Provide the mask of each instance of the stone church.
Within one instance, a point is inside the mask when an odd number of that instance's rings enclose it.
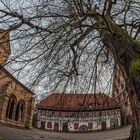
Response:
[[[10,49],[10,45],[9,36],[7,32],[1,29],[0,30],[0,122],[4,124],[14,125],[16,126],[30,128],[32,125],[32,120],[34,105],[34,96],[33,98],[34,93],[26,87],[20,82],[9,72],[4,68],[4,66],[11,52]]]

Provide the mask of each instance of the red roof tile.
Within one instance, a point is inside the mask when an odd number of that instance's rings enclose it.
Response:
[[[92,110],[96,109],[111,108],[119,107],[116,101],[107,95],[105,94],[100,93],[96,94],[68,94],[54,93],[52,94],[51,94],[41,101],[40,100],[39,107],[37,108],[44,109],[51,109],[68,110],[76,110],[83,109]]]

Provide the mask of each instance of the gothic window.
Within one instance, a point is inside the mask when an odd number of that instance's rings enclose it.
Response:
[[[13,119],[14,110],[16,103],[16,97],[13,95],[11,95],[8,102],[6,113],[6,118]]]
[[[23,120],[24,114],[23,116],[24,112],[24,105],[22,103],[21,108],[21,121],[23,121]]]
[[[20,105],[19,102],[16,109],[16,113],[15,120],[18,121],[19,115]]]
[[[10,106],[8,118],[11,119],[12,119],[12,117],[14,109],[14,102],[15,104],[14,100],[12,100]]]
[[[20,100],[19,101],[17,105],[15,119],[17,121],[23,121],[23,118],[25,105],[24,101]]]

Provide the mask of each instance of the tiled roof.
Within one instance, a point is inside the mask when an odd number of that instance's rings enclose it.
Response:
[[[41,100],[38,107],[40,109],[51,109],[68,110],[80,110],[84,109],[89,110],[99,109],[114,108],[119,107],[116,101],[107,95],[105,94],[100,93],[92,94],[74,94],[68,93],[70,94],[55,93],[51,93],[53,94],[48,95],[45,99]]]

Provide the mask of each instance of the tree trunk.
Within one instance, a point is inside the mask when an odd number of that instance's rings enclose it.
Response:
[[[140,140],[140,80],[137,75],[132,74],[131,70],[130,69],[133,59],[138,58],[140,61],[140,52],[136,51],[136,49],[134,48],[138,47],[135,41],[121,28],[114,23],[109,17],[105,17],[104,19],[100,20],[101,21],[100,26],[102,28],[106,28],[109,30],[99,30],[99,32],[101,36],[103,42],[106,47],[113,56],[115,64],[117,64],[121,70],[123,74],[126,84],[126,89],[128,93],[129,98],[132,110],[133,119],[132,122],[132,126],[129,140]]]

